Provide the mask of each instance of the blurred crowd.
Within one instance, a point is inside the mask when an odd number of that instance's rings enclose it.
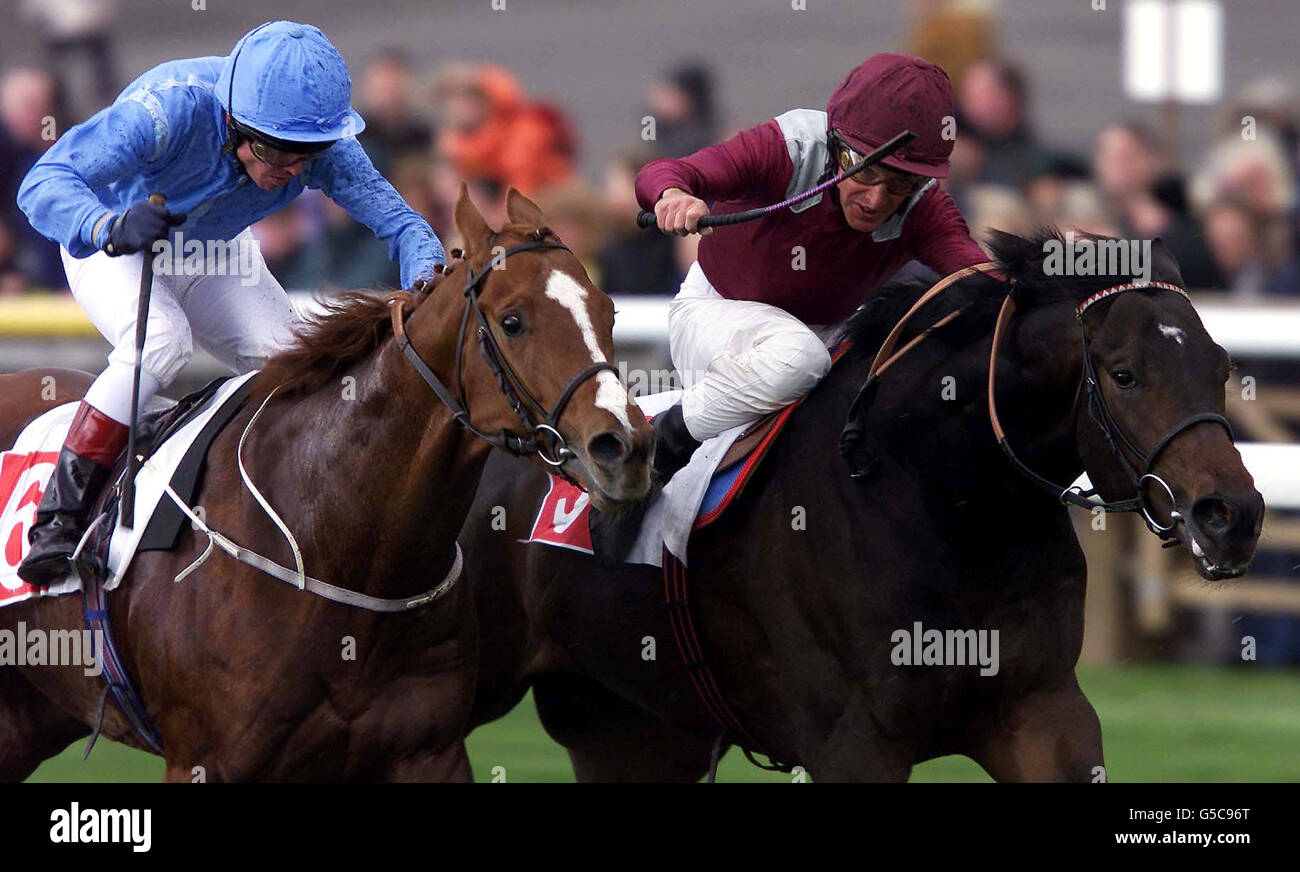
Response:
[[[1300,296],[1300,229],[1296,182],[1300,161],[1300,100],[1289,82],[1268,77],[1246,87],[1221,113],[1217,142],[1203,155],[1180,155],[1168,129],[1145,118],[1117,118],[1100,129],[1092,142],[1062,148],[1034,125],[1032,77],[998,52],[989,17],[972,4],[922,1],[903,48],[944,65],[954,81],[959,132],[946,185],[967,216],[978,239],[991,227],[1025,231],[1047,224],[1124,237],[1163,237],[1176,255],[1190,287],[1222,290],[1238,297]],[[735,131],[725,127],[712,69],[701,62],[684,62],[659,74],[643,94],[644,114],[654,119],[653,138],[635,138],[593,175],[581,172],[581,137],[565,107],[528,93],[511,70],[491,64],[449,64],[429,71],[396,48],[379,50],[354,65],[354,101],[368,122],[360,140],[379,169],[450,246],[457,242],[450,214],[461,180],[492,224],[501,221],[506,190],[512,185],[537,200],[556,231],[582,257],[595,281],[609,293],[672,294],[694,256],[695,238],[672,238],[636,230],[633,182],[638,168],[656,156],[684,156]],[[105,27],[112,0],[24,0],[24,10],[40,24],[48,66],[0,70],[0,294],[59,289],[64,285],[57,249],[33,232],[14,205],[14,193],[25,172],[61,131],[58,124],[82,118],[111,100],[118,77]],[[290,289],[389,287],[399,281],[384,245],[321,194],[313,192],[253,228],[274,274]]]
[[[990,226],[1021,232],[1046,223],[1122,238],[1163,238],[1179,261],[1185,281],[1193,288],[1222,290],[1243,298],[1270,295],[1300,296],[1300,227],[1296,207],[1296,170],[1300,169],[1295,92],[1284,80],[1264,79],[1252,84],[1223,110],[1215,144],[1185,172],[1172,152],[1177,144],[1164,141],[1148,119],[1119,118],[1100,129],[1086,154],[1066,150],[1043,141],[1031,122],[1028,77],[1015,64],[996,57],[973,61],[955,82],[959,134],[947,185],[979,237]]]
[[[527,93],[511,70],[488,64],[448,64],[426,74],[404,50],[380,49],[361,63],[354,73],[354,101],[368,124],[358,138],[380,171],[451,247],[458,241],[451,214],[461,182],[492,225],[503,221],[505,192],[513,186],[537,201],[554,229],[581,256],[597,282],[610,293],[674,293],[694,255],[695,241],[636,231],[633,181],[640,166],[657,156],[682,156],[714,141],[719,133],[713,103],[712,73],[704,66],[685,63],[654,82],[647,93],[645,111],[656,119],[656,139],[635,145],[608,162],[598,183],[592,185],[579,173],[580,142],[573,121],[563,107]],[[50,71],[63,68],[53,64],[46,68],[11,68],[0,71],[0,179],[4,210],[0,222],[0,294],[63,289],[64,283],[57,247],[33,232],[15,205],[16,190],[27,171],[57,137],[63,119],[80,120],[95,110],[73,111],[65,97],[70,89]],[[287,289],[315,290],[392,287],[400,280],[385,245],[324,196],[313,190],[253,227],[270,269]],[[112,58],[97,49],[92,60],[106,76]],[[81,102],[102,107],[115,95],[101,93]]]
[[[650,88],[647,110],[658,120],[657,140],[618,155],[605,166],[599,184],[590,184],[579,171],[579,138],[572,119],[561,106],[525,92],[518,78],[506,68],[488,64],[449,64],[423,76],[405,53],[392,48],[377,53],[360,65],[353,98],[368,125],[359,138],[377,167],[450,247],[458,242],[451,214],[462,181],[492,226],[503,222],[505,192],[512,186],[537,201],[554,230],[581,256],[596,282],[610,293],[673,293],[694,256],[694,243],[636,231],[633,180],[642,163],[662,155],[685,155],[708,143],[718,134],[713,118],[710,75],[705,68],[691,64],[672,71]],[[323,196],[312,194],[253,227],[271,269],[287,288],[344,288],[393,286],[399,279],[383,245]]]
[[[1163,238],[1178,259],[1187,284],[1192,288],[1221,290],[1239,298],[1300,295],[1300,215],[1297,211],[1297,171],[1300,167],[1300,101],[1294,87],[1282,78],[1266,77],[1251,83],[1218,111],[1214,143],[1203,155],[1180,154],[1176,120],[1159,107],[1146,107],[1143,117],[1117,117],[1099,129],[1091,143],[1063,147],[1037,128],[1033,119],[1033,83],[1030,73],[1002,55],[996,43],[996,26],[987,9],[977,4],[936,0],[918,0],[906,49],[944,66],[954,83],[958,133],[947,186],[966,215],[978,239],[991,227],[1023,232],[1047,224],[1125,238]]]

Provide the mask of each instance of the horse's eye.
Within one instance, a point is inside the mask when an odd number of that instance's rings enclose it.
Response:
[[[522,318],[516,313],[512,312],[504,316],[501,320],[501,325],[506,334],[512,336],[516,336],[520,334],[524,331],[524,323]]]
[[[1136,379],[1133,373],[1127,370],[1116,370],[1111,373],[1111,376],[1116,385],[1122,389],[1128,389],[1136,386]]]

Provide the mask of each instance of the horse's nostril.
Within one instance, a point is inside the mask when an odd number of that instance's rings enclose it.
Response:
[[[630,447],[626,437],[612,431],[607,432],[599,434],[588,441],[587,446],[588,453],[597,463],[609,465],[618,463],[629,453]]]
[[[1203,497],[1195,501],[1192,510],[1192,519],[1199,528],[1212,535],[1221,535],[1229,531],[1232,527],[1236,517],[1236,512],[1228,501],[1218,497]]]

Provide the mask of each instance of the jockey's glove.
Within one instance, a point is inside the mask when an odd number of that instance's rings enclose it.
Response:
[[[170,213],[165,206],[153,204],[146,201],[134,205],[110,224],[103,250],[111,256],[125,255],[141,251],[151,246],[153,242],[166,237],[170,228],[181,225],[186,219],[186,213]]]

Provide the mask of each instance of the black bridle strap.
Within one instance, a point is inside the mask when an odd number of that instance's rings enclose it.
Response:
[[[605,370],[617,374],[619,370],[608,361],[599,361],[588,365],[578,372],[568,383],[562,391],[552,411],[548,414],[546,423],[552,427],[557,427],[560,418],[572,397],[579,387],[587,380]]]
[[[590,378],[603,371],[619,372],[609,361],[594,361],[570,379],[550,412],[534,397],[498,345],[477,298],[479,287],[485,282],[491,271],[513,254],[536,249],[559,249],[570,251],[562,242],[538,239],[518,244],[493,255],[492,259],[479,271],[467,270],[464,292],[479,320],[478,338],[481,352],[498,381],[499,388],[528,432],[532,451],[538,454],[549,466],[562,467],[568,450],[557,429],[560,417],[576,390]],[[541,450],[541,441],[545,441],[550,457]],[[501,437],[508,440],[510,434],[503,430]],[[458,352],[458,368],[463,359]],[[466,334],[462,328],[461,339]]]
[[[404,315],[401,297],[389,298],[394,334],[399,348],[461,426],[493,445],[515,455],[536,453],[549,465],[561,467],[571,454],[558,430],[559,421],[576,390],[589,379],[603,371],[619,372],[609,361],[597,361],[585,367],[572,377],[561,392],[554,407],[548,412],[529,390],[500,349],[478,300],[478,291],[496,265],[515,253],[538,249],[571,250],[560,241],[534,240],[514,246],[494,255],[487,265],[477,272],[467,263],[464,293],[466,302],[457,336],[456,355],[456,394],[450,390],[411,344],[404,328]],[[486,433],[473,425],[465,396],[463,376],[463,354],[471,310],[476,314],[479,324],[477,333],[481,353],[498,382],[499,389],[527,431],[526,438],[504,429],[498,434]],[[543,453],[542,440],[552,455]],[[539,413],[543,420],[540,425],[534,418]]]
[[[839,448],[841,455],[852,462],[866,435],[865,426],[861,419],[865,410],[873,401],[882,374],[937,329],[961,315],[964,307],[951,312],[916,335],[900,349],[895,350],[908,323],[927,303],[961,280],[978,273],[987,273],[1001,269],[1000,265],[992,260],[962,268],[942,278],[928,289],[895,324],[877,352],[862,384],[850,405],[840,437]],[[852,475],[856,478],[862,476],[866,470],[859,468]]]
[[[1149,453],[1145,454],[1123,430],[1110,412],[1100,388],[1100,383],[1091,360],[1089,344],[1084,336],[1084,362],[1085,382],[1089,395],[1089,412],[1106,435],[1113,449],[1135,480],[1150,474],[1156,461],[1167,445],[1185,429],[1202,422],[1214,422],[1220,424],[1235,442],[1235,433],[1225,416],[1210,412],[1195,414],[1173,426],[1161,436]],[[1134,465],[1124,453],[1124,448],[1143,465],[1139,468]]]
[[[1003,451],[1016,468],[1031,482],[1058,496],[1060,500],[1089,510],[1100,508],[1108,512],[1141,511],[1150,529],[1163,538],[1169,538],[1176,523],[1163,528],[1152,519],[1142,486],[1148,477],[1157,478],[1152,471],[1160,455],[1176,437],[1199,423],[1212,422],[1222,426],[1232,441],[1236,438],[1229,421],[1221,414],[1210,412],[1193,414],[1168,429],[1157,441],[1151,450],[1144,454],[1124,432],[1107,407],[1091,360],[1089,343],[1082,324],[1082,313],[1091,303],[1123,291],[1152,289],[1176,291],[1190,300],[1185,290],[1165,283],[1151,282],[1117,286],[1093,296],[1079,310],[1082,340],[1083,374],[1081,389],[1086,388],[1090,413],[1128,474],[1135,488],[1135,497],[1129,500],[1096,502],[1088,498],[1097,488],[1083,494],[1072,488],[1063,488],[1033,471],[1016,456],[999,421],[995,398],[995,379],[997,351],[1017,305],[1010,293],[1003,302],[995,327],[990,356],[988,383],[988,406],[995,437]],[[1142,463],[1140,469],[1131,462],[1125,453],[1125,448]],[[1167,483],[1160,479],[1161,484],[1173,494]]]
[[[453,418],[464,425],[468,422],[468,412],[412,346],[404,328],[404,317],[402,307],[402,298],[392,297],[387,301],[390,308],[393,329],[397,346],[406,357],[443,404],[451,411]]]
[[[1138,511],[1139,502],[1136,497],[1130,500],[1098,503],[1071,487],[1062,487],[1034,471],[1016,455],[1000,422],[995,398],[996,366],[998,351],[1016,309],[1016,303],[1012,295],[1008,294],[1001,306],[994,330],[990,353],[987,384],[988,410],[992,429],[999,446],[1013,466],[1029,481],[1067,503],[1086,509],[1101,508],[1108,512]]]
[[[494,269],[503,268],[506,260],[513,254],[536,249],[555,249],[570,250],[562,243],[550,240],[534,239],[494,253],[486,264],[477,272],[467,263],[463,293],[467,301],[458,338],[456,360],[457,372],[456,376],[462,404],[468,407],[463,388],[463,345],[467,332],[469,315],[472,309],[479,323],[477,334],[481,353],[498,381],[499,389],[532,438],[537,428],[532,416],[543,409],[541,403],[534,398],[503,354],[493,335],[478,298],[481,288]],[[525,402],[532,405],[532,410],[526,408]]]
[[[1235,442],[1235,433],[1229,421],[1223,416],[1216,413],[1200,413],[1189,417],[1171,428],[1160,438],[1149,454],[1141,471],[1141,475],[1150,474],[1158,457],[1167,445],[1183,432],[1196,424],[1204,422],[1211,422],[1219,424],[1224,428],[1230,440]]]

